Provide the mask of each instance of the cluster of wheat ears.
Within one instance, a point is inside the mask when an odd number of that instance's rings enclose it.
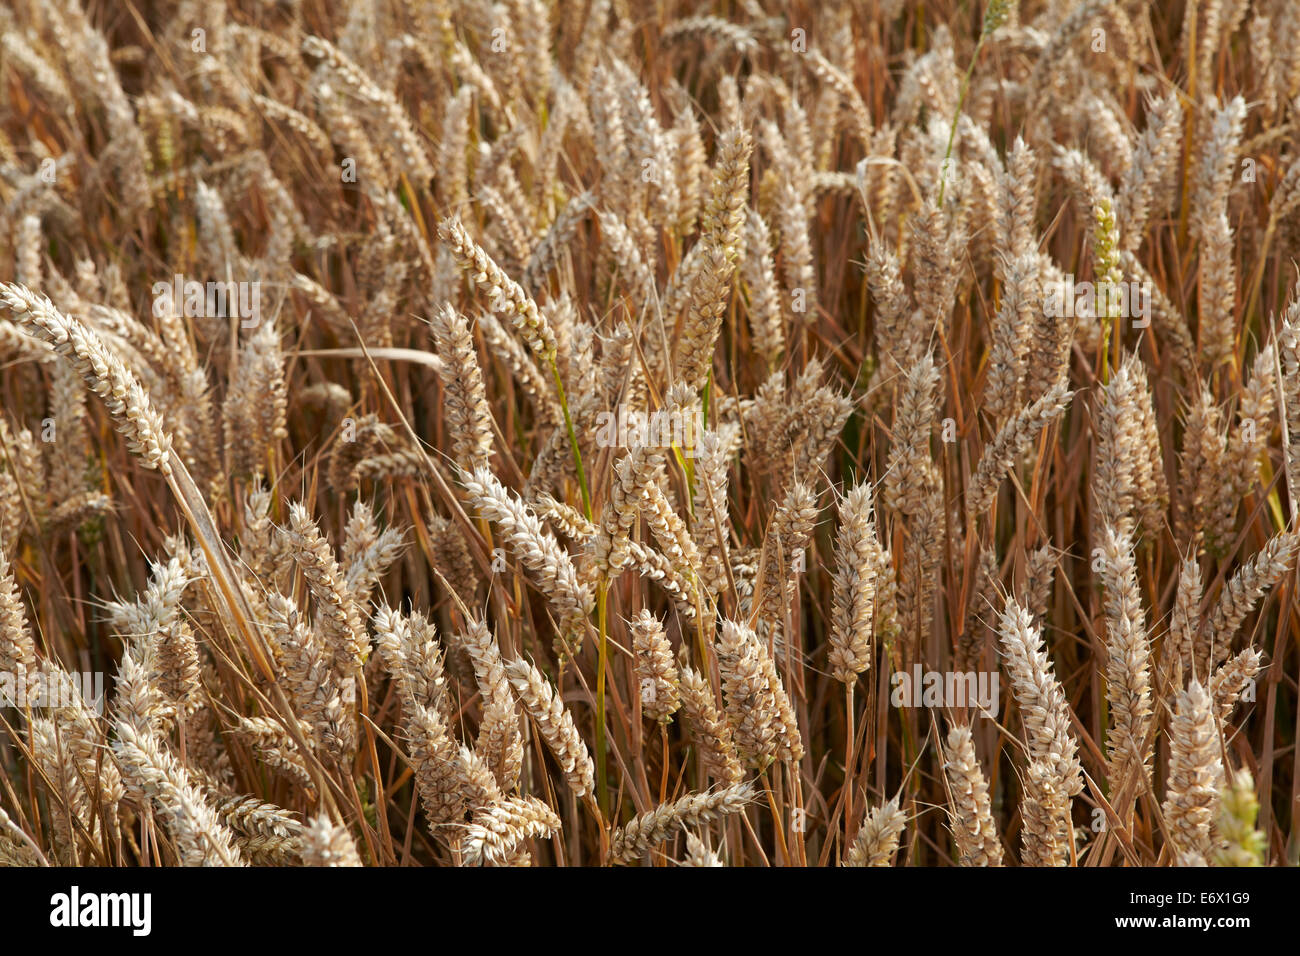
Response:
[[[1300,3],[1290,0],[800,3],[489,0],[152,0],[131,4],[14,0],[0,19],[0,445],[0,863],[23,865],[1279,865],[1297,860],[1300,456],[1300,300],[1293,293],[1300,236]]]

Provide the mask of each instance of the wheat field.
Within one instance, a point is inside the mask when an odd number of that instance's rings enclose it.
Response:
[[[1297,864],[1300,488],[1300,4],[1297,0],[721,3],[512,0],[148,0],[138,3],[8,0],[0,14],[0,864],[23,866],[1276,866]]]

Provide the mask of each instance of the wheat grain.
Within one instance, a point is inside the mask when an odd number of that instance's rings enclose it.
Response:
[[[853,845],[846,854],[844,865],[852,867],[872,867],[889,866],[898,848],[899,839],[905,828],[906,820],[898,805],[898,799],[894,798],[885,804],[868,812],[858,832]]]
[[[960,862],[963,866],[1002,866],[1002,850],[992,816],[987,783],[977,761],[969,728],[954,725],[947,736],[944,769],[950,794],[950,815],[952,831],[958,850]]]
[[[665,804],[632,819],[627,825],[614,831],[610,843],[611,859],[620,862],[630,862],[670,836],[678,827],[695,826],[728,814],[740,813],[753,796],[752,784],[742,783],[710,792],[689,794],[670,804]]]

